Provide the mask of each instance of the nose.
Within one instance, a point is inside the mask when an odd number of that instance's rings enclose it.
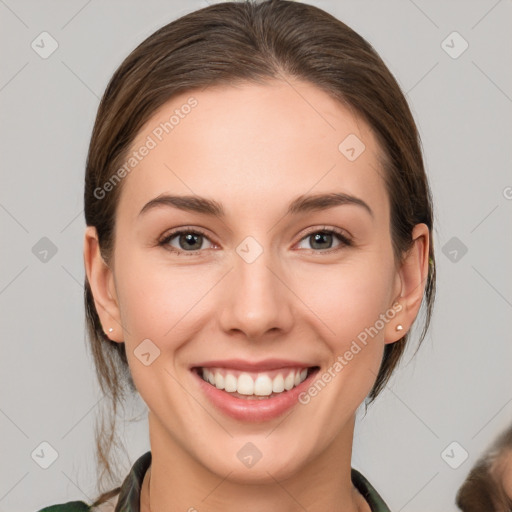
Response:
[[[293,294],[286,271],[276,255],[272,255],[270,250],[264,250],[254,261],[250,262],[237,254],[234,258],[234,267],[224,280],[220,302],[220,313],[219,317],[220,325],[224,332],[231,334],[235,331],[250,341],[257,341],[272,337],[281,337],[291,329],[293,321]]]

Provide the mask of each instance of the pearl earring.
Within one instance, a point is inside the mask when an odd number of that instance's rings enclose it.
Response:
[[[108,330],[110,333],[113,332],[113,328],[111,326]]]
[[[398,324],[396,327],[396,330],[399,331],[403,330],[403,328],[402,324]]]

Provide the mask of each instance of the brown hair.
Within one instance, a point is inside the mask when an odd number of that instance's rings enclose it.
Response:
[[[501,481],[502,477],[502,464],[507,457],[512,457],[512,426],[509,426],[504,432],[499,435],[492,445],[477,462],[471,470],[456,495],[456,505],[464,512],[508,512],[512,510],[512,500],[508,497]]]
[[[319,8],[294,1],[271,0],[260,2],[230,2],[215,4],[188,14],[162,27],[140,44],[122,63],[111,78],[99,106],[88,153],[85,180],[85,217],[87,226],[96,226],[102,255],[107,265],[111,261],[116,208],[122,188],[122,182],[99,200],[96,193],[123,164],[135,136],[156,110],[176,94],[212,85],[251,82],[257,83],[289,77],[313,84],[344,104],[367,122],[375,134],[382,152],[381,163],[391,206],[391,235],[397,267],[412,244],[411,232],[416,224],[425,223],[430,230],[430,247],[429,270],[424,293],[426,316],[419,344],[424,338],[430,322],[435,292],[435,265],[432,233],[433,213],[431,194],[424,168],[419,134],[406,100],[396,80],[370,44],[345,24]],[[100,387],[110,401],[108,412],[111,418],[105,429],[104,415],[96,434],[98,464],[111,478],[115,477],[110,462],[110,452],[115,443],[115,417],[118,405],[129,391],[136,391],[128,367],[124,343],[113,342],[105,336],[96,311],[91,290],[86,277],[85,284],[85,300],[88,334]],[[386,384],[402,355],[408,338],[407,334],[397,342],[386,345],[379,373],[368,397],[370,404]],[[106,500],[103,495],[96,503]]]

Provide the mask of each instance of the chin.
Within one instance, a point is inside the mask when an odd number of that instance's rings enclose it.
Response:
[[[234,436],[227,444],[217,443],[218,451],[210,451],[208,459],[205,459],[205,450],[200,453],[196,452],[197,460],[210,471],[237,483],[244,484],[272,484],[276,481],[285,480],[298,473],[307,462],[304,442],[299,439],[291,441],[289,436],[284,439],[282,435],[273,432],[270,437],[275,435],[274,439],[268,439],[251,436]],[[296,454],[294,450],[300,450],[300,455]]]

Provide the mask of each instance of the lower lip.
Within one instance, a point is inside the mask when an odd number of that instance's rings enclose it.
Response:
[[[285,391],[273,397],[264,399],[244,399],[235,397],[224,391],[219,389],[203,380],[195,370],[191,371],[199,381],[200,388],[211,402],[221,411],[225,414],[235,419],[250,422],[264,422],[278,417],[290,409],[298,403],[298,398],[301,392],[305,391],[310,384],[311,380],[318,371],[318,367],[310,373],[302,383],[288,391]]]

